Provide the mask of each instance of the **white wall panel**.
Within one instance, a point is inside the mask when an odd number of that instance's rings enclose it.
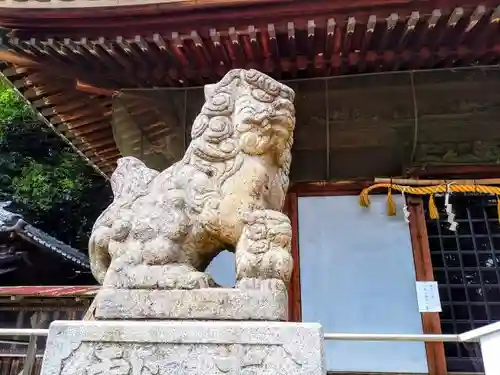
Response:
[[[415,273],[409,229],[400,212],[397,217],[388,217],[386,211],[386,196],[371,196],[372,204],[368,210],[359,206],[359,196],[327,197],[300,197],[298,203],[301,295],[303,322],[321,322],[326,333],[422,333],[421,315],[418,310],[415,283]],[[330,371],[399,372],[428,373],[424,342],[365,342],[327,341],[325,347],[327,366]],[[402,206],[401,197],[395,196],[399,210]]]

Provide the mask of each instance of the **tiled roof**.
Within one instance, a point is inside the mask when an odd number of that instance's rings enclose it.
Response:
[[[5,209],[11,202],[0,202],[0,233],[10,232],[34,244],[39,247],[43,248],[52,252],[58,256],[74,263],[86,269],[90,269],[90,264],[87,256],[76,249],[64,243],[31,225],[23,220],[22,216],[11,212]]]

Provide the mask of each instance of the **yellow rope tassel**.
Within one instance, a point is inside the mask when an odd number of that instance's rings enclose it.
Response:
[[[439,217],[439,213],[435,203],[434,196],[434,194],[430,194],[429,197],[428,207],[429,209],[429,215],[431,219],[438,219]]]
[[[370,203],[370,201],[368,193],[361,193],[359,197],[360,199],[360,206],[365,207],[369,207]]]
[[[499,223],[500,223],[500,199],[499,195],[495,196],[497,197],[497,211]]]
[[[392,197],[392,190],[393,189],[389,188],[387,198],[387,208],[388,216],[396,216],[396,205]]]

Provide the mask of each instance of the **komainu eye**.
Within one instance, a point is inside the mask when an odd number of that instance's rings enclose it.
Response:
[[[275,98],[271,95],[270,95],[263,90],[261,89],[253,89],[252,92],[252,96],[256,99],[263,102],[269,103],[273,101],[274,99]]]

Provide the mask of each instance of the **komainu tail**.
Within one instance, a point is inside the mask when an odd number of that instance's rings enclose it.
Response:
[[[148,168],[143,162],[136,158],[132,157],[125,157],[118,160],[116,169],[111,176],[111,185],[114,197],[113,201],[95,222],[89,241],[89,255],[91,266],[91,271],[98,282],[102,284],[111,260],[108,249],[111,238],[113,232],[112,228],[115,221],[121,217],[130,209],[133,202],[138,198],[148,193],[151,181],[160,173],[158,171]]]

